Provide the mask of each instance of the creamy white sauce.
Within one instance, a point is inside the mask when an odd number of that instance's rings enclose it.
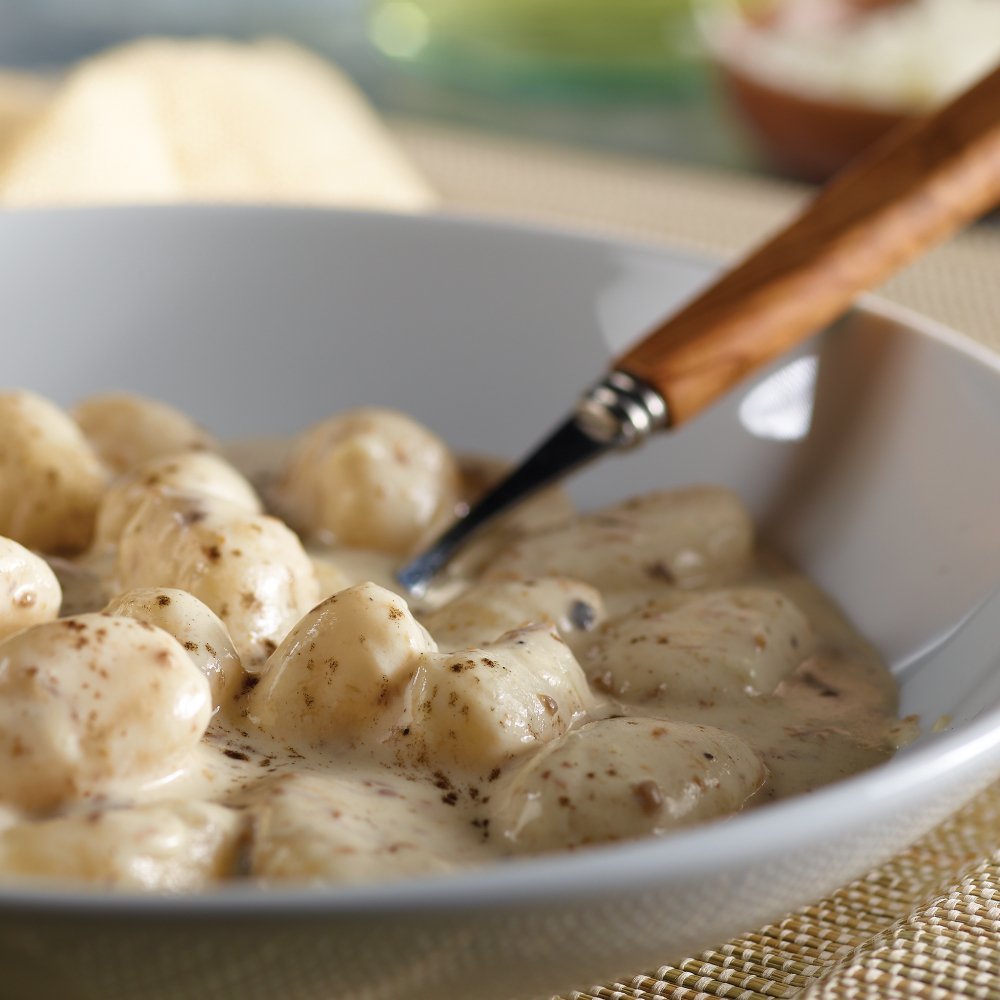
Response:
[[[582,518],[557,491],[507,518],[461,556],[435,600],[407,608],[388,593],[405,556],[310,541],[322,603],[300,620],[265,663],[244,662],[243,680],[227,688],[201,741],[179,766],[145,782],[120,781],[37,813],[0,801],[0,872],[155,889],[190,889],[221,879],[345,882],[412,876],[513,856],[664,832],[814,789],[877,764],[912,735],[913,723],[896,720],[896,686],[881,660],[817,587],[752,542],[748,518],[733,497],[708,490],[632,502]],[[63,585],[63,616],[99,610],[117,589],[113,557],[95,553],[52,562]],[[278,489],[287,443],[234,448],[229,453],[267,500]],[[469,503],[497,469],[488,463],[466,463],[461,503]],[[207,560],[231,558],[223,526],[218,551]],[[213,608],[224,619],[232,600]]]

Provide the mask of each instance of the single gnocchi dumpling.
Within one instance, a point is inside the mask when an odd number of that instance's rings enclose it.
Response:
[[[440,793],[428,784],[422,798],[420,786],[411,783],[413,799],[402,797],[399,784],[386,784],[374,778],[354,781],[337,776],[287,774],[257,789],[248,806],[254,833],[250,848],[250,874],[262,880],[350,884],[449,871],[481,854],[471,826],[456,824],[452,810],[440,804]]]
[[[766,768],[751,748],[736,735],[708,726],[649,718],[617,718],[588,723],[532,756],[516,771],[502,779],[493,795],[493,830],[513,852],[544,852],[651,835],[723,816],[741,809],[767,779]]]
[[[502,581],[475,584],[443,606],[422,616],[422,621],[442,649],[455,650],[478,646],[492,641],[507,632],[532,624],[551,622],[565,641],[572,647],[604,619],[603,599],[596,589],[579,581],[555,577],[533,580]]]
[[[746,567],[753,547],[753,525],[748,512],[733,493],[718,487],[696,487],[682,490],[645,495],[521,538],[499,553],[483,574],[483,579],[536,578],[542,576],[563,576],[581,580],[605,592],[617,590],[650,590],[659,587],[692,587],[725,581]]]
[[[170,588],[140,588],[117,595],[104,609],[104,613],[148,623],[172,635],[183,647],[188,656],[210,683],[214,711],[232,699],[242,686],[246,677],[233,641],[224,623],[207,605],[186,591]]]
[[[98,502],[105,485],[105,472],[96,454],[73,420],[56,405],[37,395],[23,391],[0,393],[0,533],[29,548],[48,553],[74,552],[86,548],[91,541]]]
[[[266,731],[296,744],[317,745],[336,743],[348,745],[375,741],[395,724],[400,712],[402,695],[416,668],[419,655],[437,650],[427,631],[412,617],[403,599],[372,583],[363,583],[333,595],[300,619],[271,657],[247,703],[248,717]]]
[[[116,568],[117,581],[122,590],[151,587],[168,587],[188,591],[211,608],[226,623],[245,669],[255,673],[292,627],[318,600],[318,585],[313,567],[296,535],[276,518],[258,515],[225,500],[156,493],[147,498],[128,523],[120,539]]]
[[[297,443],[275,491],[275,503],[289,522],[300,532],[323,541],[403,555],[414,551],[453,518],[459,500],[461,482],[457,464],[443,441],[409,417],[395,411],[365,407],[334,416],[305,432]]]
[[[63,594],[57,577],[46,561],[11,539],[0,537],[0,640],[24,628],[57,618]]]
[[[168,775],[180,767],[202,737],[211,716],[211,694],[208,682],[173,636],[146,623],[100,614],[85,614],[39,625],[13,635],[0,645],[0,760],[0,801],[31,811],[49,810],[68,803],[116,793]]]
[[[142,462],[112,484],[102,497],[98,508],[95,541],[97,545],[115,545],[127,523],[150,494],[156,490],[190,496],[212,497],[228,501],[254,514],[262,512],[260,500],[250,483],[225,460],[210,452],[188,452],[157,457]]]
[[[408,760],[483,775],[518,756],[564,734],[595,703],[582,671],[569,648],[550,624],[515,630],[480,648],[451,653],[424,654],[405,695],[406,709],[391,740],[385,741],[400,763]]]
[[[125,473],[148,459],[179,452],[217,450],[215,440],[188,416],[173,407],[154,399],[127,393],[106,393],[92,396],[80,401],[70,413],[105,465],[115,474]]]
[[[769,694],[811,654],[815,641],[809,622],[791,600],[777,591],[750,588],[720,591],[694,597],[664,610],[651,607],[603,624],[581,657],[592,686],[629,702],[660,699],[667,704],[673,701],[697,702],[742,694]]]
[[[152,803],[129,808],[102,809],[17,825],[0,833],[0,870],[4,875],[38,879],[94,883],[115,888],[175,892],[202,889],[217,880],[233,876],[237,871],[244,818],[235,811],[213,803],[193,800]]]

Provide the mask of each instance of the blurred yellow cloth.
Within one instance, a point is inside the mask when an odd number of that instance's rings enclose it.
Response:
[[[291,44],[275,41],[245,44],[210,39],[188,40],[151,39],[115,49],[82,63],[55,86],[13,74],[0,75],[0,204],[8,206],[171,201],[273,201],[414,210],[433,204],[431,189],[401,153],[357,88],[325,61]]]
[[[51,97],[55,85],[48,80],[27,74],[0,71],[0,168],[2,168],[7,155],[22,130],[38,117]]]

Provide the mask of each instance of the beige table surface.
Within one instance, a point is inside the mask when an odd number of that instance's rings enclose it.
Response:
[[[637,971],[629,981],[605,986],[582,985],[572,999],[625,1000],[719,998],[921,998],[976,997],[1000,999],[1000,784],[899,857],[831,896],[772,925],[672,966]],[[698,171],[411,122],[395,122],[392,131],[439,192],[446,209],[566,225],[726,256],[745,250],[783,221],[808,192],[783,182],[732,174]],[[1000,222],[983,224],[926,257],[880,290],[885,296],[946,323],[986,345],[1000,351]]]

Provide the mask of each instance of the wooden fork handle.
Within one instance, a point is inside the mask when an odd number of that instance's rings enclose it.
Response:
[[[669,425],[677,425],[706,407],[755,369],[783,353],[837,317],[861,292],[878,284],[926,250],[1000,202],[1000,67],[934,115],[899,127],[831,181],[791,224],[774,236],[622,356],[613,367],[644,380],[666,399]]]

